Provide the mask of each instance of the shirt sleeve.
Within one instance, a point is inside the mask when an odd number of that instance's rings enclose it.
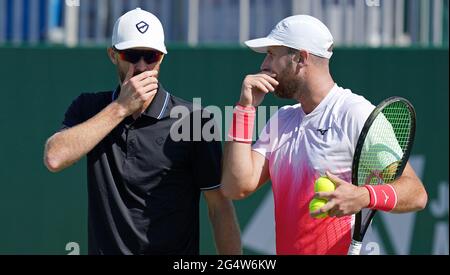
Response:
[[[365,171],[362,173],[369,174],[374,170],[382,171],[389,166],[402,158],[403,154],[401,148],[396,140],[395,133],[390,123],[383,114],[379,114],[372,124],[371,129],[367,134],[361,153],[361,159],[371,162],[369,163],[360,165],[360,167],[370,167],[370,171]],[[367,102],[360,102],[357,104],[352,105],[347,114],[349,138],[355,151],[357,142],[367,120],[372,112],[376,107]],[[382,134],[379,130],[383,129]]]
[[[85,103],[86,94],[82,94],[79,96],[74,100],[72,102],[68,109],[66,110],[65,114],[64,119],[61,126],[60,131],[73,127],[83,122],[84,122],[83,109],[84,101]]]
[[[382,171],[392,164],[400,160],[403,156],[403,152],[397,140],[393,127],[383,113],[380,113],[375,119],[366,137],[362,151],[362,156],[366,157],[361,159],[368,159],[372,161],[370,166],[379,171]]]
[[[252,150],[262,155],[267,159],[269,159],[271,152],[272,152],[276,142],[279,138],[279,124],[280,120],[278,118],[281,112],[279,111],[273,115],[269,120],[259,135],[258,139],[252,147]]]
[[[367,119],[375,107],[367,101],[365,99],[364,101],[356,102],[348,106],[347,111],[343,114],[343,118],[342,123],[343,127],[347,127],[347,131],[349,140],[353,149],[352,155],[355,149],[361,132]]]
[[[193,141],[193,152],[192,161],[194,178],[195,182],[200,190],[205,191],[216,189],[220,187],[221,175],[222,146],[220,140],[220,134],[219,136],[217,125],[214,120],[213,116],[207,119],[202,119],[202,133],[200,141]],[[210,136],[204,133],[206,130],[210,130]]]

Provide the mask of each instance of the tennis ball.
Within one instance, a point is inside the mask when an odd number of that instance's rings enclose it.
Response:
[[[323,177],[319,177],[315,182],[314,188],[314,192],[332,192],[335,190],[335,186],[334,183],[325,176],[321,176]]]
[[[314,199],[311,200],[309,204],[309,209],[310,213],[314,212],[318,210],[322,207],[327,203],[327,200],[314,198]],[[327,217],[328,215],[328,213],[323,213],[314,217],[319,219]]]

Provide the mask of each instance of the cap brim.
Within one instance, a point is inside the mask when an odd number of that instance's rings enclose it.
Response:
[[[278,41],[265,37],[266,38],[261,38],[250,40],[244,42],[246,46],[247,46],[256,52],[261,53],[267,53],[267,48],[271,46],[284,46],[284,44]]]
[[[145,48],[154,49],[161,52],[165,54],[167,54],[167,51],[165,46],[160,44],[144,43],[141,41],[128,41],[120,43],[119,43],[113,46],[117,49],[120,50],[124,50],[132,48]]]

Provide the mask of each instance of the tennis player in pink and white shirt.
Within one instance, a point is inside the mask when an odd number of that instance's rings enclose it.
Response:
[[[329,61],[333,53],[333,38],[327,27],[316,18],[305,15],[297,15],[286,18],[279,22],[267,37],[247,41],[246,45],[256,52],[266,53],[266,57],[262,64],[260,73],[246,76],[243,82],[240,98],[235,108],[232,125],[224,151],[222,183],[222,191],[228,198],[239,199],[247,197],[271,179],[274,198],[275,211],[276,247],[277,254],[346,254],[351,241],[353,215],[366,207],[399,213],[422,210],[427,202],[427,195],[422,183],[408,163],[403,174],[389,186],[357,187],[351,184],[351,165],[357,141],[366,119],[375,107],[364,98],[338,86],[333,80],[329,71]],[[272,92],[280,98],[295,99],[299,104],[283,107],[269,120],[256,142],[252,147],[253,128],[257,105],[261,104],[266,94]],[[324,174],[337,185],[335,191],[326,193],[314,193],[314,181]],[[309,212],[309,203],[314,196],[327,199],[328,203],[314,213]],[[375,200],[378,192],[390,192],[388,200]],[[321,219],[314,218],[326,211],[329,217]]]

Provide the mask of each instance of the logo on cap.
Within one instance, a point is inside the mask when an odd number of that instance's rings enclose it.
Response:
[[[146,22],[142,21],[140,22],[137,24],[136,23],[136,27],[140,33],[144,34],[148,30],[149,26]]]

